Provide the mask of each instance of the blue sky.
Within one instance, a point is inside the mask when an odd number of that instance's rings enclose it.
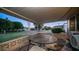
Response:
[[[26,21],[19,18],[14,17],[3,13],[0,13],[0,18],[6,19],[7,18],[9,19],[7,20],[13,21],[17,21],[22,23],[24,27],[26,27],[31,26],[29,27],[34,27],[34,24],[31,22]],[[66,21],[57,21],[59,22],[55,22],[45,23],[44,26],[46,26],[53,27],[54,26],[63,25],[63,24],[68,22]],[[28,26],[28,24],[29,24],[29,25]]]
[[[22,23],[24,27],[28,27],[28,24],[30,24],[30,27],[34,27],[33,23],[23,20],[19,18],[14,17],[3,13],[0,13],[0,18],[6,19],[7,18],[9,19],[7,20],[13,21],[17,21]]]

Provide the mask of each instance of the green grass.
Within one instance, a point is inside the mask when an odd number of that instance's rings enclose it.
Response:
[[[0,43],[11,40],[15,38],[22,37],[20,36],[24,36],[28,33],[24,32],[15,32],[13,33],[1,34],[0,35]]]

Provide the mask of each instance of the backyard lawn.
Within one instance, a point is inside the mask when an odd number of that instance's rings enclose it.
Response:
[[[16,32],[12,33],[2,34],[0,34],[0,43],[11,40],[15,38],[27,35],[27,32]]]

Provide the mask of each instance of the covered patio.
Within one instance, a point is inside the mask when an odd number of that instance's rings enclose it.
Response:
[[[74,42],[73,41],[72,43],[73,32],[76,33],[78,33],[79,28],[78,26],[79,22],[78,24],[79,20],[78,22],[79,16],[79,8],[73,7],[5,7],[7,8],[4,7],[0,8],[0,12],[3,13],[8,14],[12,16],[14,16],[21,19],[27,20],[34,23],[36,30],[34,31],[28,31],[30,34],[26,37],[25,35],[21,40],[20,37],[18,38],[20,39],[18,42],[18,39],[16,39],[10,42],[10,41],[2,43],[0,43],[0,48],[1,48],[0,50],[4,51],[5,50],[13,50],[17,51],[15,50],[26,51],[67,51],[78,50],[79,48],[78,49],[79,45],[77,43],[75,46]],[[67,32],[63,32],[63,31],[60,33],[56,33],[49,31],[42,30],[43,24],[46,23],[52,22],[56,22],[57,21],[67,21]],[[78,42],[79,44],[78,40],[77,42],[75,42],[76,43]],[[77,40],[75,39],[73,39],[73,40]],[[78,38],[78,35],[77,36]]]

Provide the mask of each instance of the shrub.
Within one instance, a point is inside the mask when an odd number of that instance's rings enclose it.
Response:
[[[61,28],[53,28],[52,31],[52,33],[60,33],[65,31]]]

